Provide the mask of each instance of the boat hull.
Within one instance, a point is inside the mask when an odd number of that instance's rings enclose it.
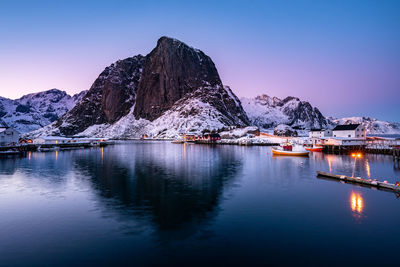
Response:
[[[307,156],[309,155],[309,151],[303,151],[305,152],[299,151],[287,151],[275,149],[272,148],[272,151],[273,155],[286,156]]]
[[[322,152],[323,148],[321,147],[317,147],[315,148],[304,148],[308,151],[313,152]]]

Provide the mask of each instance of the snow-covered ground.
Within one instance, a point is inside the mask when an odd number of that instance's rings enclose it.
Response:
[[[164,138],[169,139],[178,137],[184,133],[188,133],[200,135],[205,131],[216,131],[226,127],[224,116],[210,104],[203,102],[195,98],[193,99],[188,99],[183,103],[176,105],[152,122],[144,119],[135,119],[132,111],[134,107],[131,108],[131,112],[113,124],[104,124],[92,125],[76,136],[80,136],[101,137],[115,139],[122,139],[137,138],[146,135],[152,138]],[[60,135],[58,128],[48,125],[48,126],[28,134],[32,137],[44,135]]]

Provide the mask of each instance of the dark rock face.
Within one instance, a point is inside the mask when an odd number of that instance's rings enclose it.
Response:
[[[199,88],[209,86],[213,87],[218,86],[222,87],[222,83],[214,64],[211,59],[199,50],[194,49],[177,40],[165,37],[161,37],[158,41],[156,48],[147,55],[138,91],[138,95],[134,112],[136,119],[140,118],[144,118],[151,121],[159,117],[165,111],[172,107],[173,104],[187,94],[193,92]]]
[[[65,135],[72,135],[80,132],[84,130],[88,127],[95,124],[112,123],[129,113],[130,109],[135,102],[136,90],[138,86],[142,67],[144,60],[143,56],[140,55],[133,57],[118,61],[105,69],[94,82],[90,89],[82,99],[73,109],[58,120],[55,126],[59,128],[61,133]]]
[[[82,132],[90,126],[97,124],[112,124],[128,114],[132,113],[136,119],[144,119],[152,121],[160,117],[163,113],[180,105],[185,105],[185,101],[195,98],[207,103],[216,109],[222,114],[221,121],[227,125],[238,125],[243,126],[248,125],[249,121],[238,99],[228,87],[224,88],[214,64],[212,60],[201,51],[190,47],[178,40],[162,36],[158,41],[156,47],[145,57],[140,55],[118,61],[105,69],[95,81],[90,89],[80,102],[73,109],[58,120],[54,125],[63,135],[72,135]]]
[[[297,122],[303,122],[307,122],[311,125],[318,125],[323,126],[320,128],[326,127],[328,124],[326,119],[318,109],[317,107],[313,108],[310,103],[304,101],[300,101],[300,99],[293,97],[286,97],[282,102],[282,106],[283,106],[290,101],[294,101],[298,102],[297,108],[293,109],[289,107],[284,107],[283,111],[289,118],[290,122],[289,125],[294,126],[303,126]]]

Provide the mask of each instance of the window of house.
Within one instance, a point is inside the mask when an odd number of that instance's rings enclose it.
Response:
[[[351,137],[351,135],[348,135],[348,137]]]

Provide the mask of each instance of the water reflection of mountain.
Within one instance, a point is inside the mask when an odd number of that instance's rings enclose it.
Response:
[[[230,150],[219,147],[184,145],[172,145],[166,142],[154,144],[140,143],[133,146],[121,145],[106,148],[98,153],[83,157],[75,157],[75,168],[89,176],[105,207],[111,208],[113,212],[118,211],[119,215],[128,220],[140,220],[144,218],[149,224],[148,217],[161,235],[168,234],[166,230],[180,230],[174,232],[174,238],[182,238],[193,234],[201,223],[213,216],[224,188],[232,179],[241,167],[242,162],[238,156]],[[117,200],[112,202],[107,201],[108,199]]]

